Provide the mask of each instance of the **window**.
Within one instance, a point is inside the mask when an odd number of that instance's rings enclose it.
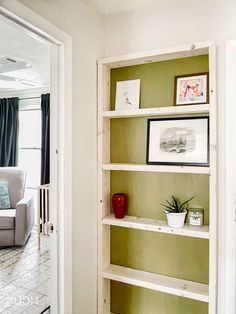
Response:
[[[19,123],[19,141],[18,164],[19,167],[25,169],[27,173],[26,186],[28,194],[32,195],[34,198],[35,209],[37,210],[37,193],[37,189],[40,184],[41,162],[41,110],[39,104],[38,106],[30,107],[30,100],[28,100],[29,107],[26,107],[24,100],[24,107],[20,100]],[[36,211],[35,215],[35,219],[37,219],[37,211]],[[40,102],[39,98],[37,102]]]

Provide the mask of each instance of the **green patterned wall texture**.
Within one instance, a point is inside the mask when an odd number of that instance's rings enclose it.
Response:
[[[185,237],[175,236],[116,227],[111,227],[111,261],[115,264],[198,282],[208,283],[209,249],[207,240]],[[128,214],[136,216],[158,219],[166,219],[160,203],[174,195],[182,199],[195,196],[191,204],[204,207],[205,224],[209,223],[208,213],[209,201],[209,179],[207,175],[191,174],[131,172],[114,171],[111,175],[111,194],[119,192],[127,193],[129,198]],[[115,99],[115,89],[116,81],[141,78],[141,96],[140,103],[142,108],[165,106],[173,105],[174,76],[178,75],[204,72],[208,71],[208,56],[200,56],[198,57],[188,58],[115,69],[111,70],[111,109],[114,109]],[[112,282],[112,312],[122,314],[206,314],[208,310],[207,304],[183,298],[119,283]],[[131,118],[127,119],[111,119],[111,162],[122,162],[145,163],[146,153],[147,118]]]

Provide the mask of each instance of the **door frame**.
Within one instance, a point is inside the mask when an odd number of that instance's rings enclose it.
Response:
[[[221,266],[219,270],[220,276],[222,280],[222,285],[219,289],[219,293],[221,297],[221,302],[220,313],[234,314],[236,310],[236,302],[235,298],[236,292],[236,218],[236,145],[235,119],[236,111],[235,102],[236,92],[235,88],[236,80],[236,39],[226,40],[225,54],[226,52],[225,65],[225,95],[226,99],[225,112],[225,119],[226,123],[225,128],[225,194],[225,202],[221,218],[222,218],[222,223],[225,223],[220,239],[220,247],[223,251],[223,256]]]
[[[54,314],[72,314],[72,41],[71,37],[33,11],[16,0],[12,1],[2,0],[0,6],[0,16],[9,23],[14,23],[15,27],[19,28],[30,35],[37,38],[42,41],[51,44],[51,98],[50,100],[52,112],[51,126],[51,178],[52,188],[50,191],[50,204],[51,208],[57,208],[57,212],[53,210],[51,219],[54,226],[54,231],[51,236],[52,266],[55,271],[51,272],[52,277],[51,284],[51,312]]]

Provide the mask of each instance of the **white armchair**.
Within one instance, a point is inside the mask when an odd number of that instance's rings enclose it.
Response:
[[[11,209],[0,209],[0,247],[19,245],[20,246],[25,244],[30,234],[34,224],[34,206],[32,197],[27,197],[25,194],[26,172],[16,167],[0,167],[0,181],[6,181],[8,184],[9,195],[10,199]]]

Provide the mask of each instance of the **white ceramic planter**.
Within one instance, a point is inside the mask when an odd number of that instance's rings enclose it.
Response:
[[[165,212],[167,217],[168,225],[171,227],[176,228],[180,228],[184,226],[186,214],[187,214],[187,211],[179,213],[171,213]]]

